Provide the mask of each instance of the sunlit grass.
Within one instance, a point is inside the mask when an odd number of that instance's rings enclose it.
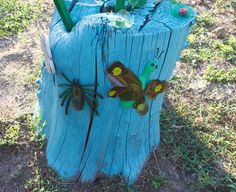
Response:
[[[11,35],[15,35],[20,32],[24,31],[30,24],[32,22],[36,20],[39,16],[42,17],[44,16],[43,11],[45,9],[45,5],[39,1],[31,2],[33,1],[25,0],[27,1],[19,0],[10,0],[8,1],[0,0],[0,37],[3,37]]]

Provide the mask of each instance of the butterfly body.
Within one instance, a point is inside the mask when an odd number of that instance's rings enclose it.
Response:
[[[121,102],[120,102],[122,107],[125,108],[129,108],[133,107],[134,108],[138,111],[140,115],[145,115],[148,111],[148,105],[145,99],[145,94],[151,94],[150,98],[154,99],[161,90],[163,90],[163,87],[157,87],[162,82],[158,80],[159,81],[153,80],[151,83],[152,87],[150,89],[149,85],[146,90],[146,85],[150,75],[157,67],[155,61],[150,61],[146,66],[141,76],[137,77],[130,69],[125,68],[125,67],[122,63],[118,62],[113,63],[107,70],[109,80],[110,80],[113,86],[110,90],[108,94],[109,97],[119,97]]]

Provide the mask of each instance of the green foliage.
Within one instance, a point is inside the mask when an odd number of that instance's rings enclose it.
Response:
[[[225,40],[218,40],[220,39],[215,40],[214,45],[213,43],[213,48],[217,49],[219,52],[219,56],[223,57],[222,58],[231,62],[234,64],[236,64],[236,38],[234,36],[230,36]]]
[[[26,183],[24,187],[25,187],[26,191],[31,192],[60,192],[67,191],[67,190],[55,182],[46,178],[43,178],[41,171],[39,168],[36,168],[35,170],[34,177],[29,179]]]
[[[145,6],[147,2],[147,0],[128,0],[128,4],[131,8],[131,10],[135,8],[139,8]],[[125,0],[116,0],[115,11],[118,12],[123,9],[125,9]]]
[[[34,120],[32,116],[27,116],[27,121],[28,127],[30,131],[30,141],[32,141],[38,143],[40,148],[42,147],[44,143],[43,142],[45,139],[45,134],[42,133],[43,129],[46,125],[46,121],[45,120],[42,124],[41,120],[40,115],[37,115]]]
[[[0,37],[8,36],[11,35],[16,34],[19,32],[21,32],[27,28],[32,20],[34,22],[41,13],[44,8],[42,4],[38,1],[35,3],[31,3],[30,1],[16,0],[8,0],[10,1],[1,0],[0,3]]]
[[[209,61],[216,56],[216,51],[212,48],[214,47],[209,46],[210,38],[208,34],[207,33],[207,29],[208,27],[213,25],[215,21],[215,17],[207,12],[205,13],[206,12],[203,13],[197,17],[197,22],[188,38],[189,46],[189,48],[183,51],[182,58],[183,61],[195,65],[199,65],[199,64],[204,62]]]
[[[200,185],[201,188],[212,187],[213,189],[217,189],[215,187],[215,182],[213,178],[209,172],[202,172],[204,173],[200,173],[198,177],[198,181]]]
[[[204,11],[197,17],[197,21],[195,26],[194,26],[192,34],[189,35],[188,40],[190,45],[189,49],[185,50],[182,55],[182,61],[186,62],[194,67],[198,67],[199,68],[204,66],[204,72],[203,77],[210,82],[221,83],[227,83],[236,81],[236,68],[231,65],[236,65],[236,38],[232,35],[227,35],[227,33],[220,38],[212,38],[210,31],[218,21],[216,15],[215,17],[214,11],[208,12]],[[223,4],[217,8],[221,8],[223,12]],[[214,35],[214,33],[211,34]]]
[[[175,92],[180,89],[176,88],[172,91],[171,102],[174,105],[172,109],[168,106],[161,114],[161,123],[165,128],[161,130],[163,144],[171,151],[167,151],[168,157],[174,160],[174,162],[178,162],[178,166],[181,171],[186,174],[190,174],[194,173],[197,177],[196,188],[199,186],[204,189],[210,188],[215,192],[223,186],[229,191],[234,188],[235,179],[229,174],[216,171],[216,167],[222,166],[221,160],[227,159],[230,163],[231,166],[223,169],[234,172],[235,170],[233,165],[236,163],[236,158],[235,153],[236,149],[234,129],[235,122],[233,117],[236,117],[236,105],[224,102],[210,104],[198,103],[185,101],[178,97],[179,93]],[[177,85],[180,83],[179,79],[171,82]]]
[[[232,82],[236,82],[236,67],[231,68],[227,70],[228,69],[219,69],[219,70],[213,65],[209,65],[205,71],[204,72],[204,78],[209,81],[211,82],[224,83]]]
[[[163,176],[154,176],[152,180],[152,187],[156,189],[158,189],[162,186],[167,182],[167,178]]]
[[[4,138],[0,138],[0,146],[3,145],[12,145],[16,144],[16,142],[18,139],[20,135],[20,127],[17,123],[16,125],[13,125],[6,129],[5,133],[3,137]]]
[[[197,26],[196,26],[197,28],[202,27],[208,27],[212,26],[215,22],[215,17],[212,12],[206,11],[202,13],[200,14],[202,15],[197,16],[196,20]]]
[[[30,115],[26,115],[19,118],[19,121],[18,121],[13,124],[12,122],[6,123],[0,122],[1,137],[0,138],[0,146],[3,145],[13,145],[18,143],[21,139],[22,138],[27,138],[30,142],[34,142],[40,145],[38,146],[40,147],[44,146],[43,145],[43,141],[45,140],[45,135],[41,133],[43,129],[46,124],[45,122],[42,124],[41,125],[40,116],[37,116],[36,119],[32,119],[34,118]],[[28,133],[26,136],[24,133],[25,129],[22,125],[23,123],[23,126],[25,122],[27,125]]]
[[[146,5],[147,1],[148,0],[128,0],[129,4],[133,7],[131,8],[136,8],[141,7],[145,5]]]

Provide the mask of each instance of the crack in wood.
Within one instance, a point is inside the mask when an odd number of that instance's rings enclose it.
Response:
[[[73,0],[71,3],[71,4],[68,11],[69,11],[69,13],[72,11],[75,5],[78,1],[79,0]]]
[[[82,155],[80,161],[79,166],[79,168],[84,158],[85,153],[87,148],[90,135],[93,122],[95,111],[95,109],[92,109],[90,114],[90,118],[89,122],[88,131],[87,131],[85,143]],[[75,181],[74,186],[79,181],[83,171],[90,156],[91,150],[92,152],[92,146],[90,150],[90,151],[86,160],[85,161],[83,166],[81,170],[75,178]],[[95,72],[96,70],[95,77],[95,84],[97,84],[97,53],[96,51],[95,60]],[[97,86],[95,86],[94,91],[96,93],[97,91]],[[98,41],[97,42],[95,51],[96,50],[97,50]],[[94,99],[96,99],[96,94],[95,94],[94,95]],[[95,104],[95,101],[92,103]],[[94,36],[97,37],[97,36],[98,35]],[[73,185],[72,188],[74,187]]]
[[[109,173],[109,177],[111,175],[111,171],[113,164],[116,150],[118,137],[120,123],[121,121],[122,113],[121,111],[120,118],[118,123],[118,127],[116,132],[116,136],[114,150],[112,157],[111,165],[110,168]]]
[[[90,114],[90,118],[89,125],[86,137],[85,144],[83,152],[83,154],[85,153],[88,143],[89,139],[92,126],[95,112],[96,108],[95,109],[93,108]],[[95,72],[96,70],[95,77],[95,84],[97,84],[97,53],[96,51],[95,62]],[[94,96],[94,100],[93,103],[95,107],[96,102],[95,104],[97,90],[97,86],[95,86],[94,91],[95,92]],[[96,48],[95,50],[97,50],[97,47],[98,43],[97,41]],[[82,156],[83,158],[83,155]]]
[[[139,28],[139,33],[149,22],[150,21],[151,21],[153,13],[155,12],[159,5],[160,5],[161,1],[157,1],[154,5],[154,7],[148,12],[150,13],[145,16],[145,19],[143,23]]]

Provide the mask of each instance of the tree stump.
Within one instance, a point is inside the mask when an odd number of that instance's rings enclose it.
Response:
[[[150,79],[171,80],[173,71],[181,51],[186,45],[186,38],[193,23],[195,15],[185,16],[171,14],[171,1],[154,2],[148,1],[145,7],[133,10],[129,13],[134,15],[134,23],[132,27],[123,29],[115,28],[109,25],[109,18],[111,14],[99,13],[103,2],[90,0],[91,1],[78,1],[70,14],[76,24],[70,33],[66,32],[65,28],[57,11],[55,11],[51,21],[49,38],[52,55],[56,70],[55,74],[48,73],[44,65],[42,68],[42,72],[39,84],[38,98],[40,111],[41,122],[47,122],[43,130],[48,141],[46,150],[46,154],[49,166],[56,170],[63,179],[77,179],[82,182],[92,181],[99,175],[113,176],[121,173],[130,184],[136,180],[143,166],[150,154],[160,144],[160,114],[164,93],[159,94],[154,101],[147,99],[149,110],[146,115],[140,116],[133,108],[125,109],[120,106],[119,99],[114,99],[106,96],[111,86],[106,74],[106,68],[116,61],[120,61],[137,75],[141,74],[147,62],[157,60],[158,66],[157,70],[151,74]],[[99,84],[95,91],[103,95],[105,99],[98,99],[99,103],[98,109],[99,117],[94,113],[88,105],[84,106],[83,110],[78,112],[69,106],[68,115],[65,115],[65,108],[61,106],[61,100],[59,96],[64,90],[58,85],[66,82],[61,75],[62,72],[70,79],[78,79],[83,84]],[[71,1],[66,1],[67,8]]]

